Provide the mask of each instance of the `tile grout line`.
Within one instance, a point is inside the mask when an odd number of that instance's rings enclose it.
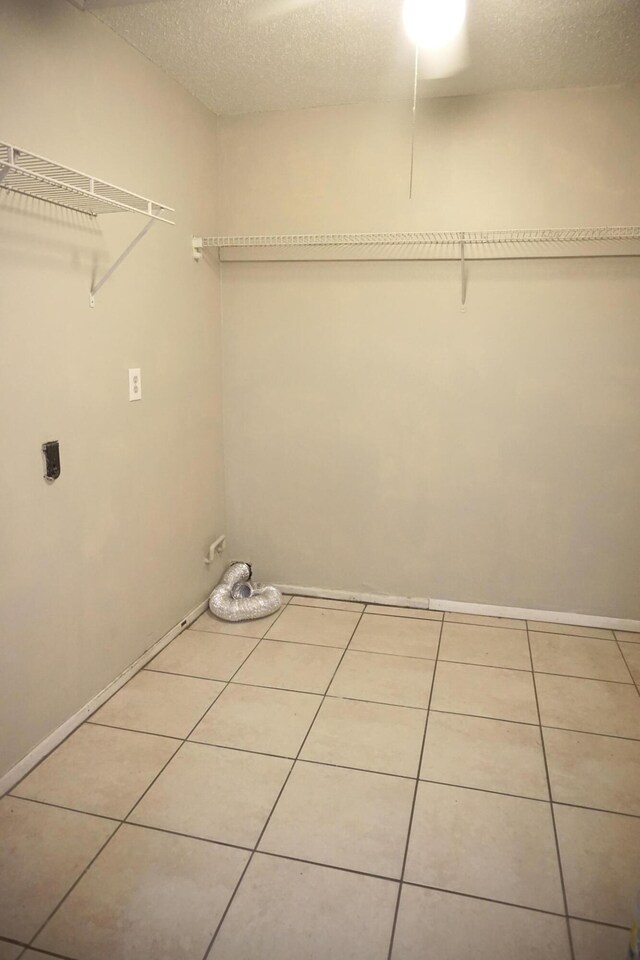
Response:
[[[529,621],[523,620],[516,621],[523,624],[522,628],[500,624],[472,623],[460,620],[417,617],[406,614],[389,614],[369,611],[365,609],[360,615],[373,617],[388,616],[392,619],[403,620],[418,620],[422,622],[428,622],[450,624],[479,628],[504,629],[516,631],[524,635]],[[617,639],[615,630],[610,630],[614,637],[593,636],[585,634],[566,633],[561,630],[551,631],[533,627],[529,627],[530,632],[543,636],[554,637],[559,636],[581,640],[600,640],[615,643]],[[244,634],[224,634],[224,631],[214,631],[192,625],[184,630],[215,635],[234,636],[250,639],[257,639]],[[339,613],[357,613],[357,611],[313,606],[288,603],[285,607],[328,610]],[[571,624],[557,626],[576,626]]]
[[[291,761],[351,771],[368,773],[378,776],[414,781],[416,777],[408,774],[397,774],[382,770],[363,767],[357,767],[304,757],[294,757],[203,741],[191,739],[180,742],[230,751]],[[34,803],[102,819],[119,824],[127,822],[133,825],[216,843],[240,849],[253,849],[242,845],[182,832],[152,825],[122,820],[116,817],[98,813],[78,807],[72,807],[54,801],[8,794],[14,799],[30,803]],[[489,794],[527,800],[540,803],[549,803],[547,799],[524,794],[519,794],[466,784],[428,778],[418,777],[420,783],[428,783]],[[565,801],[555,800],[554,805],[605,813],[640,820],[640,813],[633,813]],[[178,747],[170,759],[178,755]],[[375,704],[375,700],[362,702]],[[131,815],[133,808],[127,815]],[[377,874],[366,874],[373,876]]]
[[[329,689],[336,675],[363,616],[363,611],[359,616],[348,641],[327,684],[317,709],[282,785],[279,791],[241,874],[222,914],[206,950],[203,956],[203,960],[209,960],[211,951],[252,861],[256,853],[274,812],[287,785],[313,726],[324,703]]]
[[[226,633],[220,630],[213,630],[202,627],[198,628],[194,626],[190,626],[177,636],[194,633],[208,636],[211,638],[216,638],[220,637],[225,639],[252,640],[258,642],[265,637],[250,636],[246,634],[232,633]],[[164,651],[159,651],[158,656]],[[168,644],[166,649],[172,644]],[[154,657],[150,662],[153,662]],[[272,628],[270,626],[268,630]],[[179,639],[177,637],[173,639]]]
[[[172,738],[182,741],[179,746],[162,766],[125,816],[116,827],[82,871],[75,881],[28,942],[30,947],[52,919],[68,898],[110,842],[116,835],[123,825],[169,764],[178,754],[188,739],[219,697],[227,687],[228,682],[218,693],[191,729],[185,738]],[[239,666],[239,670],[259,644],[255,644]],[[278,613],[278,618],[285,607],[283,606]],[[117,690],[113,696],[121,691]]]
[[[542,636],[554,637],[559,636],[573,638],[579,640],[585,639],[592,640],[602,640],[610,642],[615,642],[615,633],[613,629],[603,628],[593,628],[596,629],[602,629],[613,634],[613,636],[595,636],[587,634],[566,633],[560,629],[556,630],[542,630],[540,627],[530,626],[531,621],[524,620],[528,633],[535,633]],[[562,627],[563,626],[578,626],[574,624],[554,624],[554,626]]]
[[[629,665],[625,655],[622,649],[621,644],[616,635],[616,644],[624,662],[628,672],[639,696],[640,696],[640,685],[637,681]]]
[[[341,612],[363,614],[365,611],[364,607],[367,606],[363,602],[353,601],[332,601],[328,598],[319,598],[301,597],[295,594],[287,605],[296,608],[301,607],[305,609],[312,609],[331,610],[335,612]],[[294,599],[306,600],[311,599],[324,600],[338,604],[351,604],[351,606],[330,606],[326,605],[321,602],[315,603],[294,603]],[[363,609],[353,609],[360,606]]]
[[[153,736],[163,738],[161,739],[175,740],[182,744],[182,738],[173,735],[156,733],[154,733],[144,730],[128,727],[87,719],[84,723],[90,724],[94,726],[98,726],[105,729],[111,729],[122,730],[128,732],[135,733],[147,736]]]
[[[543,757],[549,798],[549,807],[551,818],[563,900],[565,912],[566,927],[571,958],[576,960],[569,914],[567,893],[562,866],[562,862],[550,778],[549,769],[539,703],[535,672],[532,668],[533,685],[538,721],[538,725]],[[533,668],[533,658],[529,633],[529,626],[527,621],[527,639],[529,647],[529,653]]]
[[[79,958],[66,954],[59,953],[54,951],[46,951],[42,948],[27,944],[29,945],[24,946],[23,952],[15,960],[19,960],[25,955],[25,951],[32,951],[41,955],[44,960],[48,957],[53,957],[57,960],[79,960]]]
[[[304,646],[302,647],[311,646],[315,649],[344,650],[348,648],[337,644],[327,644],[313,643],[308,641],[288,640],[271,637],[265,637],[258,640],[256,645],[263,641],[286,644],[297,647]],[[349,648],[353,652],[375,654],[381,656],[403,657],[408,659],[433,660],[433,657],[427,657],[398,653],[394,653],[356,648]],[[144,666],[143,670],[154,672],[175,673],[175,671],[160,670]],[[197,679],[212,679],[214,678],[200,677],[196,675],[182,674],[177,675],[193,676]],[[236,637],[227,639],[254,639],[252,638]],[[208,634],[208,636],[216,637],[222,635]],[[522,670],[522,668],[503,668],[506,669],[513,669]]]
[[[420,775],[426,743],[430,709],[436,678],[438,659],[444,624],[444,617],[441,622],[436,651],[436,655],[427,704],[425,722],[416,774],[415,783],[407,830],[407,834],[402,864],[390,937],[388,953],[388,960],[391,960],[393,951],[403,885],[407,862],[412,828],[420,780]]]
[[[538,727],[539,723],[485,715],[464,713],[438,708],[431,708],[431,712],[440,713],[456,716],[466,716],[504,723],[513,723],[528,726]],[[543,729],[550,729],[633,742],[640,742],[640,737],[635,738],[609,733],[602,733],[591,730],[561,727],[543,723]],[[338,696],[328,693],[324,695],[328,699],[346,700],[356,702],[375,703],[387,706],[394,706],[409,710],[425,711],[425,708],[404,704],[393,703],[389,701],[375,701],[352,697]],[[126,730],[130,732],[162,737],[166,739],[181,739],[174,736],[160,734],[112,724],[101,723],[88,718],[84,723],[114,729]],[[236,681],[228,681],[229,684],[296,693],[306,693],[313,696],[323,696],[322,694],[290,688],[275,687],[257,684],[240,683]]]
[[[486,903],[493,903],[521,910],[563,919],[573,919],[599,926],[621,930],[627,933],[630,929],[626,926],[609,923],[605,921],[594,920],[581,916],[546,910],[509,901],[493,899],[476,894],[449,889],[405,880],[403,885],[440,892],[454,896],[458,896],[480,901]]]
[[[359,767],[299,756],[293,757],[280,754],[274,754],[221,744],[217,744],[206,741],[198,741],[193,739],[188,742],[211,747],[215,749],[220,749],[260,756],[289,760],[293,762],[305,763],[334,768],[369,773],[379,776],[391,777],[395,779],[412,780],[416,779],[411,775],[394,773],[382,770]],[[322,705],[322,701],[318,707],[318,712]],[[315,714],[312,723],[315,722]]]
[[[57,960],[79,960],[79,958],[53,951],[44,951],[42,948],[34,946],[28,944],[24,946],[21,943],[19,946],[23,947],[23,952],[19,954],[16,960],[20,960],[20,958],[24,957],[27,950],[41,955],[44,960],[49,957],[53,957]]]
[[[550,671],[536,670],[492,664],[480,663],[469,661],[454,660],[444,657],[440,657],[439,662],[490,669],[503,670],[510,670],[514,672],[527,673],[535,672],[540,675],[562,677],[602,683],[613,683],[625,686],[634,686],[635,682],[633,677],[624,681],[598,677],[590,677],[576,674],[556,673]],[[399,654],[349,647],[349,652],[372,654],[378,656],[388,656],[405,659],[435,662],[434,657],[425,657],[403,654]],[[144,671],[211,681],[227,683],[231,681],[212,677],[208,677],[149,667],[143,667]],[[317,649],[323,649],[344,650],[348,648],[296,641],[290,641],[270,639],[266,637],[262,639],[275,643],[287,643],[297,646],[311,646]],[[256,649],[261,640],[259,640],[254,649]]]
[[[629,681],[615,680],[599,677],[601,678],[583,676],[583,675],[560,673],[554,673],[550,671],[534,670],[532,672],[538,675],[546,676],[565,677],[568,679],[586,680],[591,682],[604,683],[612,683],[627,687],[635,685],[632,677]]]
[[[465,714],[455,711],[448,711],[440,709],[431,708],[431,712],[442,713],[458,716],[468,716],[483,719],[494,720],[498,722],[516,723],[527,726],[542,727],[542,729],[556,730],[586,735],[619,740],[635,743],[640,742],[640,738],[629,737],[616,734],[596,732],[597,731],[574,728],[569,728],[546,724],[531,723],[527,721],[522,721],[503,718],[491,717],[478,714]]]
[[[293,644],[297,646],[311,646],[315,648],[343,650],[350,646],[350,640],[345,647],[337,643],[315,643],[309,640],[296,640],[266,635],[261,638],[254,638],[217,633],[212,631],[195,631],[213,638],[221,637],[225,639],[256,640],[256,645],[264,640],[273,643],[280,643]],[[426,659],[430,660],[434,658],[409,654],[352,647],[352,652],[376,654],[382,656],[397,656],[413,659]],[[153,670],[154,668],[145,665],[144,670]],[[171,671],[159,670],[156,668],[155,672],[173,672]],[[276,625],[274,621],[268,632]],[[213,679],[205,677],[195,677],[201,679]],[[335,611],[339,614],[347,611]],[[436,621],[419,621],[423,623]],[[521,668],[506,668],[510,669],[523,669]],[[358,628],[359,622],[354,629]]]
[[[63,810],[70,812],[82,814],[86,816],[105,820],[118,825],[123,822],[120,818],[103,814],[96,813],[48,800],[26,797],[10,793],[5,796],[22,802],[38,804]]]
[[[314,597],[292,594],[288,606],[309,608],[330,609],[339,612],[351,612],[375,616],[393,616],[399,619],[411,619],[430,620],[434,622],[441,622],[444,617],[444,611],[436,611],[421,607],[412,608],[385,604],[368,603],[363,601],[334,601],[330,598]],[[326,600],[339,603],[351,603],[363,607],[360,611],[349,608],[344,610],[337,607],[325,607],[318,603],[293,603],[293,599],[306,600]],[[384,607],[384,612],[378,611],[372,611],[366,608],[371,606]],[[396,610],[411,611],[407,613],[386,613],[387,610],[392,611]],[[417,616],[421,613],[427,613],[431,616]]]

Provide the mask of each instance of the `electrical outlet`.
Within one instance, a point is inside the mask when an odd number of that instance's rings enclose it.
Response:
[[[129,368],[129,400],[134,401],[142,399],[141,371],[140,368]]]

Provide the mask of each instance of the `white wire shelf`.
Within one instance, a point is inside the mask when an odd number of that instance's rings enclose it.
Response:
[[[204,248],[216,248],[222,261],[314,260],[460,260],[461,300],[464,309],[467,292],[467,263],[471,260],[624,256],[640,256],[640,226],[607,226],[586,228],[551,228],[473,231],[450,231],[344,234],[294,234],[192,237],[193,254],[196,261],[202,260]]]
[[[173,208],[133,193],[103,180],[59,164],[40,156],[6,143],[0,143],[0,186],[5,190],[31,197],[91,216],[117,212],[133,212],[168,223],[174,223],[166,214],[174,212]]]
[[[310,234],[194,237],[194,248],[216,247],[220,249],[246,247],[285,247],[300,246],[307,247],[385,245],[457,245],[461,243],[474,244],[513,244],[533,242],[538,243],[589,241],[640,240],[640,226],[611,226],[588,228],[557,228],[475,231],[456,231],[346,234]]]
[[[175,224],[166,214],[175,212],[173,208],[119,187],[101,179],[65,166],[10,144],[0,142],[0,187],[7,191],[32,198],[92,217],[109,213],[137,213],[147,218],[143,227],[126,248],[99,279],[94,279],[90,290],[89,303],[93,308],[98,290],[105,284],[153,225],[156,221]]]

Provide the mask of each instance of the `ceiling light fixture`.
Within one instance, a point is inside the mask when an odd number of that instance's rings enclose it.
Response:
[[[465,27],[467,0],[404,0],[403,13],[403,22],[409,37],[416,46],[425,49],[436,50],[451,44]]]

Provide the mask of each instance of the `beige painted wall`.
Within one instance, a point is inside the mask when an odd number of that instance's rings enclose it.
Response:
[[[216,120],[199,103],[95,19],[62,0],[4,0],[0,6],[0,137],[175,206],[177,226],[157,225],[99,294],[95,310],[88,308],[88,293],[94,261],[103,269],[126,245],[144,222],[132,215],[106,216],[96,221],[0,192],[0,407],[2,411],[0,609],[0,775],[99,691],[206,596],[219,570],[210,571],[201,563],[207,544],[224,529],[220,377],[220,335],[217,269],[194,264],[190,254],[190,234],[212,227],[216,216],[212,186],[216,157]],[[54,438],[61,442],[62,477],[50,487],[43,481],[40,444]],[[142,367],[143,401],[127,402],[127,367]]]
[[[453,263],[226,263],[221,266],[225,356],[225,453],[228,525],[232,553],[253,559],[260,577],[300,585],[638,618],[640,614],[640,258],[471,263],[466,312],[459,305],[459,267]],[[442,100],[420,105],[414,201],[407,199],[410,109],[406,104],[339,107],[220,120],[220,231],[226,233],[327,232],[639,224],[640,88],[634,87]]]

